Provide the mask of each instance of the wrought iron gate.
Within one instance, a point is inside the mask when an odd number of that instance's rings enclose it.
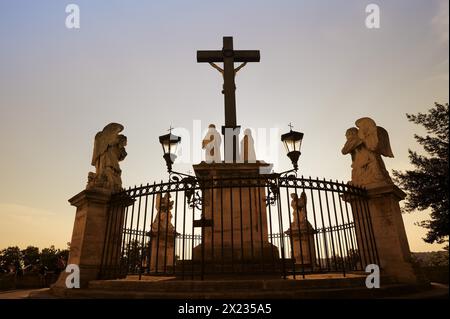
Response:
[[[199,278],[230,275],[237,276],[266,275],[286,278],[314,273],[335,272],[345,273],[364,270],[367,264],[379,262],[365,190],[348,184],[330,181],[292,176],[264,175],[250,178],[204,179],[172,176],[170,182],[130,188],[114,195],[110,204],[100,278],[122,278],[128,275],[152,275],[175,276],[181,278]]]

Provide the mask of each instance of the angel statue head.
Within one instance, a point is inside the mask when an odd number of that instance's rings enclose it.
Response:
[[[103,130],[97,133],[95,137],[93,154],[91,163],[96,169],[95,173],[90,172],[89,175],[87,188],[100,188],[107,189],[113,192],[120,191],[122,186],[121,177],[121,170],[119,164],[127,155],[125,148],[127,141],[126,136],[119,134],[124,128],[121,124],[115,123],[111,123],[106,125]]]
[[[349,128],[346,132],[346,142],[342,150],[342,155],[351,154],[352,158],[352,183],[356,185],[363,186],[372,184],[387,183],[392,184],[392,181],[382,159],[382,155],[388,157],[394,157],[390,145],[388,133],[384,128],[376,125],[375,121],[367,117],[358,119],[355,123],[356,127]]]

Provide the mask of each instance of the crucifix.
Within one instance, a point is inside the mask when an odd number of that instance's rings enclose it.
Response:
[[[223,46],[222,50],[206,51],[197,51],[197,62],[202,63],[208,63],[221,72],[224,80],[223,87],[225,110],[225,126],[222,126],[222,133],[224,136],[224,152],[225,162],[236,162],[239,153],[238,148],[238,143],[237,139],[240,128],[237,124],[236,114],[235,85],[235,76],[237,72],[249,62],[260,62],[260,54],[259,50],[233,50],[233,37],[223,37]],[[223,62],[223,69],[216,65],[215,62]],[[235,61],[243,63],[235,69],[234,65]],[[232,149],[231,155],[228,151]]]

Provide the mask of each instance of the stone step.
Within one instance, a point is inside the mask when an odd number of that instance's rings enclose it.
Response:
[[[221,276],[221,278],[204,280],[182,280],[174,278],[152,276],[147,278],[143,276],[141,281],[134,277],[123,280],[98,280],[89,282],[89,289],[98,289],[115,291],[139,291],[178,292],[182,291],[186,292],[225,291],[264,291],[314,289],[349,288],[356,287],[365,287],[365,276],[357,275],[351,275],[351,277],[330,277],[330,275],[321,275],[307,276],[305,280],[297,276],[297,280],[287,279],[262,279],[255,276],[254,277],[238,278],[235,275],[228,278]],[[392,284],[392,278],[384,276],[380,281],[383,284]]]
[[[95,299],[99,298],[106,299],[203,299],[337,299],[361,299],[402,297],[407,298],[407,296],[416,294],[425,289],[419,287],[401,284],[390,284],[385,285],[378,289],[368,289],[364,287],[317,289],[282,289],[248,290],[244,291],[238,290],[222,291],[224,290],[186,292],[181,289],[178,291],[147,291],[125,290],[120,291],[113,289],[53,289],[49,295],[60,298],[77,299]]]

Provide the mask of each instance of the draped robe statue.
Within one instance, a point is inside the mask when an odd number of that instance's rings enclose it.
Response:
[[[97,133],[95,137],[93,154],[92,158],[91,165],[95,166],[95,173],[89,172],[88,179],[87,189],[96,188],[101,188],[116,192],[122,190],[121,171],[119,164],[127,155],[125,148],[127,141],[126,136],[119,134],[124,128],[121,124],[115,123],[107,124],[102,131]]]
[[[365,117],[358,119],[355,123],[356,127],[349,128],[346,132],[347,141],[342,150],[342,154],[351,154],[352,162],[352,183],[359,186],[365,186],[371,184],[382,183],[393,184],[381,156],[394,157],[390,145],[388,133],[384,128],[377,126],[375,122],[369,118]]]
[[[254,140],[250,129],[245,129],[244,132],[244,136],[242,140],[241,141],[241,148],[240,146],[241,154],[241,161],[245,162],[254,163],[256,162],[256,154],[254,144]]]
[[[155,208],[157,212],[151,227],[151,231],[155,232],[159,231],[164,232],[167,230],[171,232],[175,231],[172,222],[172,212],[171,212],[173,208],[174,202],[171,198],[170,193],[167,193],[163,196],[159,193],[156,195]]]
[[[202,147],[205,151],[205,162],[209,164],[212,163],[221,163],[221,151],[220,153],[221,138],[220,134],[216,129],[214,124],[210,124],[208,131],[204,138],[202,142]]]

